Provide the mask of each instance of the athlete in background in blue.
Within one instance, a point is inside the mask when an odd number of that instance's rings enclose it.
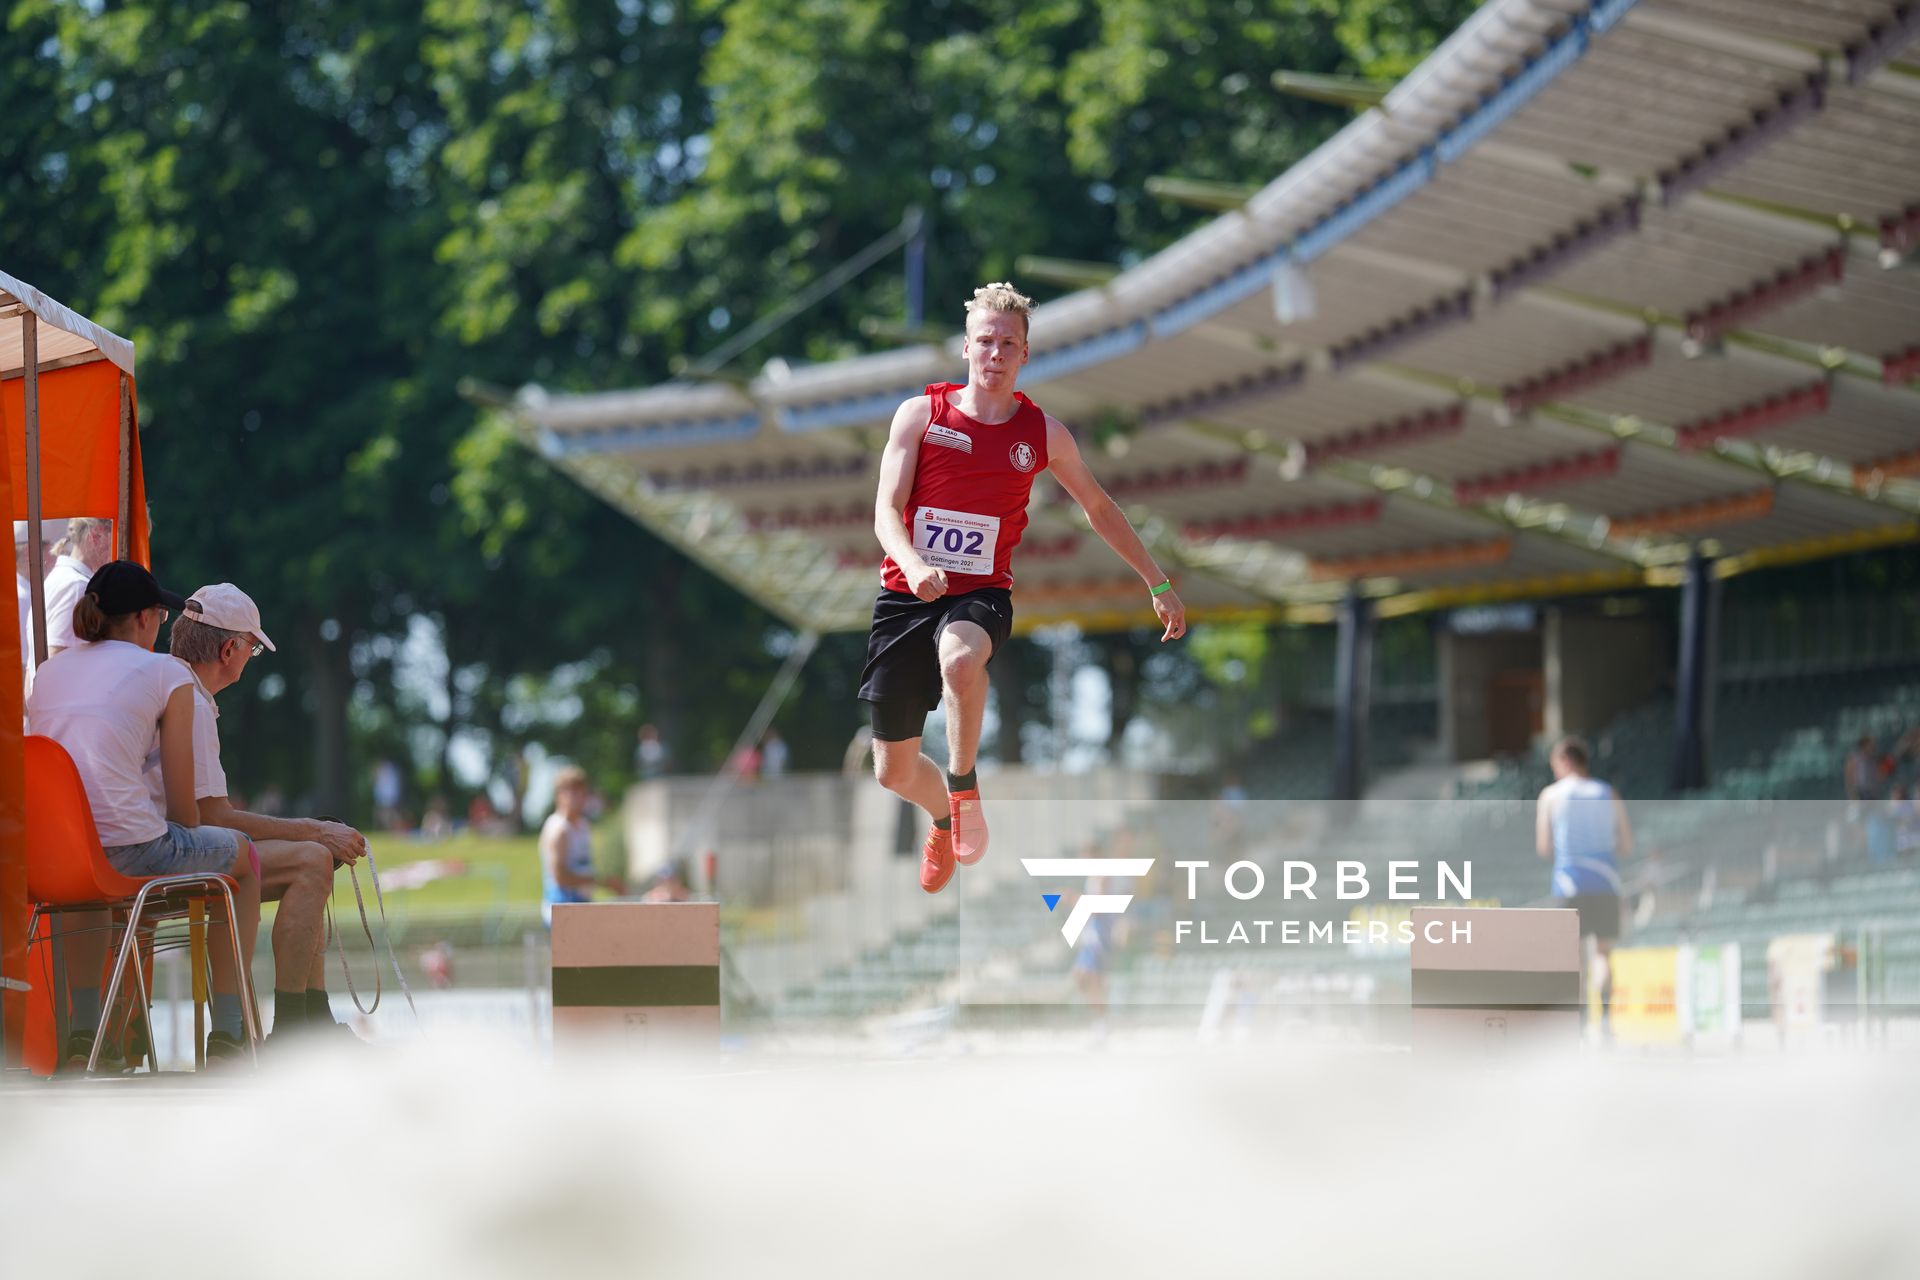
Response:
[[[1632,852],[1632,834],[1624,805],[1611,785],[1590,776],[1588,746],[1577,737],[1565,737],[1552,748],[1549,760],[1555,779],[1538,797],[1535,846],[1540,857],[1552,859],[1552,893],[1555,905],[1578,911],[1582,941],[1582,1004],[1584,1009],[1589,980],[1599,981],[1602,1034],[1609,1028],[1612,987],[1609,956],[1619,932],[1623,887],[1618,867]]]
[[[625,886],[615,877],[599,877],[594,870],[590,828],[586,813],[589,794],[588,775],[578,766],[567,766],[558,771],[554,784],[554,811],[546,820],[540,832],[539,846],[543,875],[543,918],[551,928],[553,904],[591,902],[593,888],[602,888],[617,895],[625,892]]]

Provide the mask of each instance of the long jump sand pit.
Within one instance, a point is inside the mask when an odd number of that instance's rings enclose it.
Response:
[[[499,1042],[465,1042],[282,1063],[254,1080],[17,1087],[0,1096],[0,1223],[17,1274],[122,1275],[131,1249],[151,1261],[189,1247],[196,1276],[728,1276],[1284,1275],[1382,1277],[1701,1275],[1863,1277],[1920,1275],[1920,1222],[1910,1161],[1920,1134],[1911,1055],[1780,1054],[1691,1058],[1592,1053],[1476,1060],[1361,1050],[1040,1045],[1013,1052],[886,1059],[849,1042],[844,1052],[690,1060],[597,1056],[553,1064]]]

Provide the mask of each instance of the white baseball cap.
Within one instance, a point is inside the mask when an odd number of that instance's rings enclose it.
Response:
[[[50,546],[67,535],[67,519],[41,521],[42,540],[45,545]],[[17,520],[13,522],[14,536],[14,543],[16,547],[29,545],[31,522],[26,520]]]
[[[201,587],[188,598],[184,613],[200,623],[221,629],[250,635],[270,651],[277,651],[275,646],[262,630],[259,610],[250,597],[229,582]]]

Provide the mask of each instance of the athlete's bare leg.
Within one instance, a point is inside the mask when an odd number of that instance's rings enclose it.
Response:
[[[992,652],[992,641],[983,628],[973,622],[955,621],[944,628],[939,641],[939,657],[945,701],[949,754],[948,773],[969,774],[975,766],[989,686],[986,666]]]
[[[921,751],[922,737],[890,742],[876,739],[872,742],[876,777],[882,786],[927,811],[932,818],[941,819],[948,816],[948,799],[943,776],[939,767]]]
[[[972,780],[989,686],[986,665],[993,645],[985,630],[975,623],[957,621],[946,626],[940,635],[938,652],[947,717],[949,756],[947,786],[954,858],[960,866],[972,865],[982,857],[988,845],[989,833],[978,788]]]

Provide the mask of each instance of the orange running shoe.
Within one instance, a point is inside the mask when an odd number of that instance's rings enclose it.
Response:
[[[970,866],[978,862],[986,850],[989,834],[977,789],[949,792],[953,855],[958,864]]]
[[[931,827],[923,849],[923,860],[920,872],[920,882],[923,890],[929,893],[936,893],[944,888],[955,872],[955,856],[950,832],[936,827]]]

